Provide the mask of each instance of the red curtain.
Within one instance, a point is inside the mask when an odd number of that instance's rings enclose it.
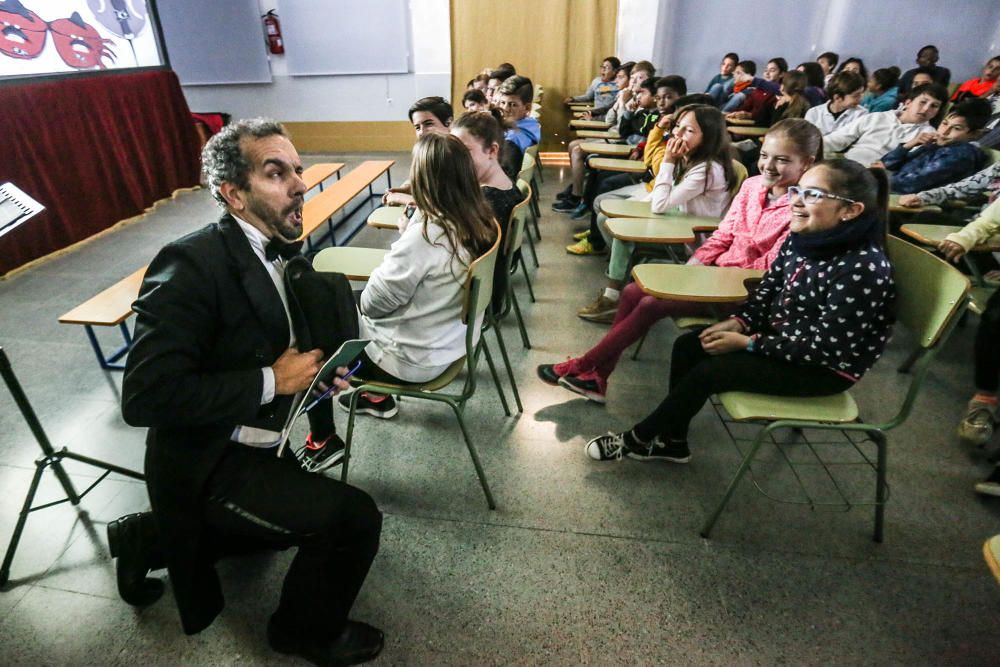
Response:
[[[86,238],[122,220],[138,214],[178,188],[198,185],[200,167],[197,136],[176,75],[169,70],[126,74],[108,74],[0,87],[0,183],[11,181],[47,208],[41,213],[0,239],[0,274]]]

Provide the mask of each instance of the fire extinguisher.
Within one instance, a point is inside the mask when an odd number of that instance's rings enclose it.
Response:
[[[274,10],[270,10],[262,17],[266,35],[267,43],[270,53],[275,54],[284,54],[284,48],[279,19]]]

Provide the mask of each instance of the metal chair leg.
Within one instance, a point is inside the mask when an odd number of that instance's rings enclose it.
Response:
[[[464,420],[462,408],[458,405],[449,401],[458,421],[470,455],[490,510],[496,510],[496,505],[486,477],[476,450],[468,433]]]
[[[494,326],[493,328],[500,348],[501,354],[515,401],[519,413],[523,413],[523,407],[510,362],[503,337],[499,326]]]
[[[874,431],[870,433],[877,446],[876,493],[876,499],[875,518],[873,540],[877,543],[883,543],[884,527],[884,516],[887,491],[886,477],[887,471],[887,437],[881,432]]]
[[[348,423],[345,440],[345,447],[341,465],[341,482],[347,483],[348,475],[348,469],[351,453],[354,424],[356,415],[356,405],[360,394],[360,390],[356,390],[350,395]]]
[[[536,300],[533,290],[532,282],[529,275],[522,253],[519,257],[519,261],[529,294],[530,301],[535,304]]]
[[[765,435],[767,435],[773,430],[770,424],[759,431],[750,449],[743,459],[735,475],[728,486],[722,499],[716,508],[703,525],[700,533],[703,538],[709,538],[711,531],[722,512],[726,506],[739,483],[748,470],[757,452],[763,443]]]
[[[642,347],[645,341],[648,334],[648,329],[642,336],[639,340],[637,345],[632,355],[632,360],[637,360],[640,353]]]
[[[509,298],[514,310],[517,323],[519,328],[523,346],[526,349],[531,349],[531,345],[520,309],[516,294],[508,282]]]
[[[535,267],[538,268],[539,264],[535,246],[535,241],[533,237],[530,233],[526,233],[523,237],[527,239],[529,246],[533,259]]]
[[[485,337],[481,337],[481,345],[484,352],[491,375],[506,416],[511,416],[512,414],[500,382],[496,367],[486,342]]]

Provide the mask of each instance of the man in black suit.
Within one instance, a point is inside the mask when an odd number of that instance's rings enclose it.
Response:
[[[220,220],[165,246],[151,263],[134,307],[137,314],[135,342],[128,359],[123,388],[123,416],[130,425],[148,427],[145,473],[153,512],[126,516],[108,525],[112,555],[117,557],[119,591],[126,601],[140,606],[155,601],[162,592],[162,581],[146,577],[150,569],[167,565],[185,633],[193,634],[207,627],[224,606],[214,562],[219,556],[249,548],[298,548],[267,629],[269,644],[278,652],[299,654],[319,665],[352,664],[374,658],[382,647],[382,632],[347,617],[378,549],[382,517],[373,500],[362,490],[304,471],[294,459],[277,458],[275,447],[296,393],[306,390],[320,368],[321,350],[297,351],[294,321],[303,319],[290,309],[283,285],[284,256],[298,252],[294,240],[301,234],[304,187],[300,157],[279,123],[258,119],[230,124],[206,144],[202,162],[213,194],[226,211]],[[339,390],[349,386],[339,377],[333,381]]]

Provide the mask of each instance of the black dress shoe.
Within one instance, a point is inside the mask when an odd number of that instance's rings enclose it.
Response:
[[[122,599],[131,605],[140,607],[147,606],[159,599],[165,589],[162,580],[147,577],[148,572],[156,565],[157,558],[155,554],[157,550],[155,525],[151,513],[137,513],[124,516],[108,524],[107,532],[111,556],[117,559],[116,571],[118,591]]]
[[[382,631],[366,623],[348,620],[340,635],[332,640],[319,636],[303,637],[286,636],[277,626],[272,618],[268,625],[268,641],[272,649],[279,653],[297,655],[320,667],[343,667],[367,662],[374,659],[381,652],[384,642],[384,636]]]

